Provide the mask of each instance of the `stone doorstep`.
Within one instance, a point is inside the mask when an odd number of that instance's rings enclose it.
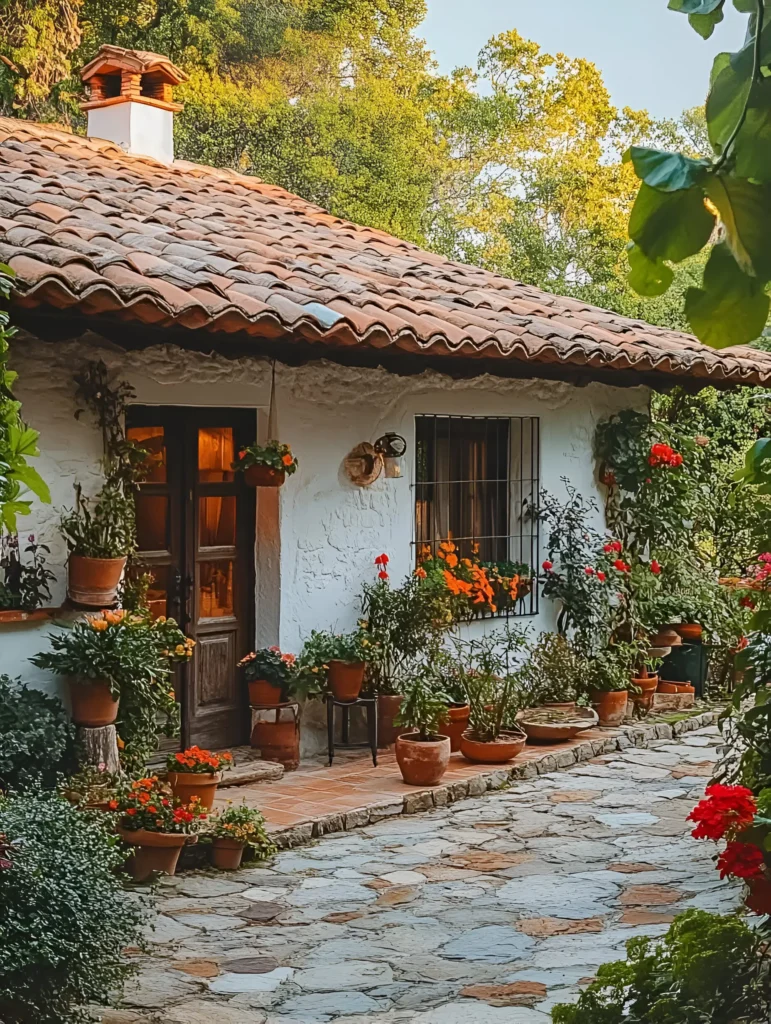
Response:
[[[706,711],[672,723],[641,723],[613,729],[594,730],[608,735],[590,740],[575,739],[570,747],[563,745],[553,753],[545,746],[543,753],[524,762],[498,767],[463,780],[458,780],[426,790],[411,789],[402,796],[393,795],[386,804],[381,800],[354,810],[329,813],[293,826],[268,826],[271,838],[279,849],[295,848],[321,836],[368,826],[389,817],[415,813],[502,788],[513,782],[526,780],[558,770],[569,768],[603,754],[626,750],[632,747],[645,748],[652,741],[659,739],[673,739],[684,733],[714,724],[719,716],[719,711]]]

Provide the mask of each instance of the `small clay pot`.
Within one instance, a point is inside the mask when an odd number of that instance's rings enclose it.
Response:
[[[197,838],[185,834],[153,832],[142,829],[132,831],[119,827],[118,832],[122,840],[133,847],[133,853],[127,865],[128,871],[136,881],[145,881],[155,872],[162,872],[174,876],[182,847],[189,841],[194,842]]]
[[[440,782],[448,767],[451,750],[450,737],[442,735],[435,739],[427,741],[420,741],[417,733],[406,733],[398,736],[395,747],[396,757],[404,782],[409,785],[420,786],[433,786]]]
[[[749,892],[745,898],[745,904],[753,913],[761,915],[771,915],[771,882],[764,877],[760,877],[746,880],[749,888]]]
[[[497,740],[490,742],[485,742],[474,739],[473,734],[467,729],[461,737],[460,750],[464,758],[475,763],[502,763],[512,760],[524,749],[527,739],[526,734],[522,731],[502,731]]]
[[[236,870],[240,867],[246,844],[233,839],[222,837],[213,840],[211,850],[211,862],[213,866],[221,870]]]
[[[334,699],[341,702],[352,702],[358,699],[363,685],[366,666],[364,662],[356,662],[350,663],[334,659],[329,662],[327,680]]]
[[[394,724],[394,720],[398,716],[403,698],[401,695],[378,694],[378,747],[385,748],[395,743],[399,730]]]
[[[244,472],[244,480],[247,486],[252,487],[269,487],[276,488],[280,487],[284,484],[286,475],[284,469],[277,469],[270,466],[260,464],[248,467]]]
[[[71,678],[68,681],[71,706],[71,718],[75,725],[94,728],[112,725],[116,720],[119,707],[119,700],[112,697],[108,683],[103,681]]]
[[[628,690],[621,691],[591,691],[590,696],[591,703],[599,715],[599,725],[605,727],[615,727],[621,725],[626,715],[628,699]]]
[[[100,609],[115,605],[119,583],[127,561],[126,556],[109,559],[93,558],[71,554],[68,561],[68,573],[67,594],[70,600],[77,604],[87,607]]]
[[[282,688],[280,684],[274,684],[262,679],[248,681],[249,701],[251,705],[277,705],[282,703]]]
[[[203,773],[189,772],[178,772],[168,771],[167,780],[172,790],[173,795],[184,804],[188,804],[194,797],[198,797],[204,809],[211,810],[218,785],[222,778],[222,772]]]
[[[674,681],[668,681],[660,680],[657,688],[658,692],[666,694],[695,694],[695,689],[691,684]]]
[[[640,692],[630,691],[629,696],[631,700],[638,708],[642,712],[646,712],[650,711],[659,682],[659,675],[650,675],[645,677],[637,677],[632,679],[633,685],[639,688]]]
[[[261,758],[266,761],[279,762],[287,772],[298,769],[300,763],[299,730],[298,723],[293,719],[289,720],[268,721],[258,720],[254,724],[250,740],[251,746],[260,750]]]
[[[692,623],[675,624],[673,628],[680,637],[687,643],[694,643],[702,641],[703,628],[700,624]]]
[[[467,728],[470,714],[470,706],[467,704],[456,704],[448,706],[448,717],[440,724],[443,730],[443,734],[449,736],[451,741],[451,752],[458,752],[461,748],[461,737]]]

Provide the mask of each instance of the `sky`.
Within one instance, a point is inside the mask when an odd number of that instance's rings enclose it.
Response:
[[[433,51],[443,73],[459,65],[474,66],[478,52],[490,37],[513,27],[547,51],[588,58],[600,68],[615,105],[647,110],[656,117],[676,117],[685,109],[704,103],[712,60],[720,50],[735,50],[742,44],[747,19],[726,2],[726,18],[706,42],[691,29],[685,16],[667,10],[667,0],[427,0],[428,16],[419,31]]]

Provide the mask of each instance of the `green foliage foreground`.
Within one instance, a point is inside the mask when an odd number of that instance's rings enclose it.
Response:
[[[557,1005],[552,1012],[553,1024],[767,1024],[771,1005],[771,983],[768,937],[750,928],[737,916],[724,917],[693,909],[677,917],[663,939],[635,938],[627,943],[628,960],[601,965],[596,979],[574,1005]]]

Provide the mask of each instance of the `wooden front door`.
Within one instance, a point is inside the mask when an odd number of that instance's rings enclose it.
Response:
[[[178,672],[177,695],[182,707],[182,744],[216,748],[247,742],[251,717],[236,664],[251,648],[254,626],[255,494],[230,467],[239,447],[255,439],[255,412],[219,409],[131,406],[127,418],[127,435],[152,453],[152,470],[137,494],[137,530],[140,559],[154,577],[149,596],[152,612],[174,617],[197,644],[192,662]]]

